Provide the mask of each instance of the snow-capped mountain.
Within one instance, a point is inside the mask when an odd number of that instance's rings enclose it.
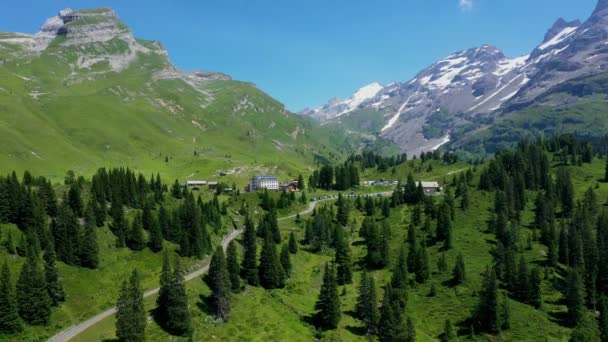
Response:
[[[393,141],[408,153],[417,153],[437,148],[450,139],[450,131],[469,121],[474,121],[482,114],[505,112],[525,107],[542,99],[544,94],[566,81],[600,73],[608,70],[608,0],[600,0],[593,14],[586,22],[558,20],[547,32],[542,42],[528,55],[510,58],[497,48],[487,45],[454,53],[429,66],[407,82],[396,82],[381,89],[372,97],[367,97],[352,107],[336,108],[338,103],[332,102],[314,111],[313,115],[320,120],[333,120],[339,112],[342,121],[349,116],[356,116],[360,111],[375,111],[384,118],[384,125],[378,134]]]
[[[316,109],[306,109],[300,112],[301,114],[308,115],[318,120],[324,121],[336,118],[351,112],[359,107],[363,103],[375,97],[385,86],[375,82],[361,88],[356,92],[347,100],[341,100],[336,98],[332,99],[325,105]]]

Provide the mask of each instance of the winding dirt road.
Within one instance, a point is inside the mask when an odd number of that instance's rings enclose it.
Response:
[[[58,333],[47,341],[49,342],[66,342],[106,318],[115,314],[117,310],[115,306],[85,321],[70,327]],[[193,272],[186,275],[184,280],[189,281],[199,277],[208,271],[211,257],[209,256],[202,260],[203,266]],[[311,214],[318,203],[328,201],[336,200],[337,196],[330,196],[327,198],[321,199],[310,203],[307,209],[299,213],[301,216]],[[229,243],[237,237],[243,232],[243,228],[233,231],[222,239],[222,245],[225,251]],[[392,196],[392,191],[386,192],[362,195],[371,197],[384,196]],[[159,288],[155,288],[144,293],[144,298],[152,296],[159,292]],[[281,218],[280,217],[279,221],[295,218],[297,214]]]

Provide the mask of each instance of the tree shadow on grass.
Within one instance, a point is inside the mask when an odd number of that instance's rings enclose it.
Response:
[[[196,304],[199,309],[203,312],[209,315],[214,316],[215,314],[211,300],[211,298],[203,295],[199,295],[199,300]]]
[[[551,321],[562,326],[564,326],[569,327],[567,319],[568,317],[567,312],[560,311],[558,312],[553,311],[548,313],[549,319]]]
[[[366,335],[366,331],[364,327],[354,326],[349,326],[351,325],[345,327],[345,329],[349,331],[353,334],[359,336],[364,336]]]
[[[164,331],[173,336],[183,336],[177,332],[169,328],[166,323],[167,323],[166,319],[163,317],[158,307],[155,308],[149,311],[153,319],[159,326]]]
[[[344,314],[353,318],[356,319],[358,318],[356,312],[352,310],[348,310],[343,312]]]

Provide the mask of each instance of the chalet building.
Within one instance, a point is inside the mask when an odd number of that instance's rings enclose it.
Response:
[[[219,183],[217,182],[208,182],[207,184],[209,189],[217,189],[219,185]]]
[[[186,187],[195,187],[199,188],[207,185],[208,182],[206,181],[199,180],[196,180],[192,181],[187,181],[185,184]]]
[[[274,190],[274,191],[279,190],[279,184],[278,180],[275,176],[267,175],[256,175],[250,180],[248,188],[250,192],[254,192],[261,189]]]
[[[290,192],[297,192],[299,188],[298,185],[298,181],[288,181],[290,182],[281,183],[279,187],[281,191]]]
[[[421,183],[424,193],[429,194],[436,194],[441,193],[442,189],[442,188],[438,182],[429,182],[421,181],[423,182],[418,182],[417,185],[418,187]]]

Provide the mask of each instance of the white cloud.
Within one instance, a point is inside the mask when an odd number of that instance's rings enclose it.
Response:
[[[473,0],[459,0],[459,6],[462,11],[468,11],[472,9],[474,4]]]

